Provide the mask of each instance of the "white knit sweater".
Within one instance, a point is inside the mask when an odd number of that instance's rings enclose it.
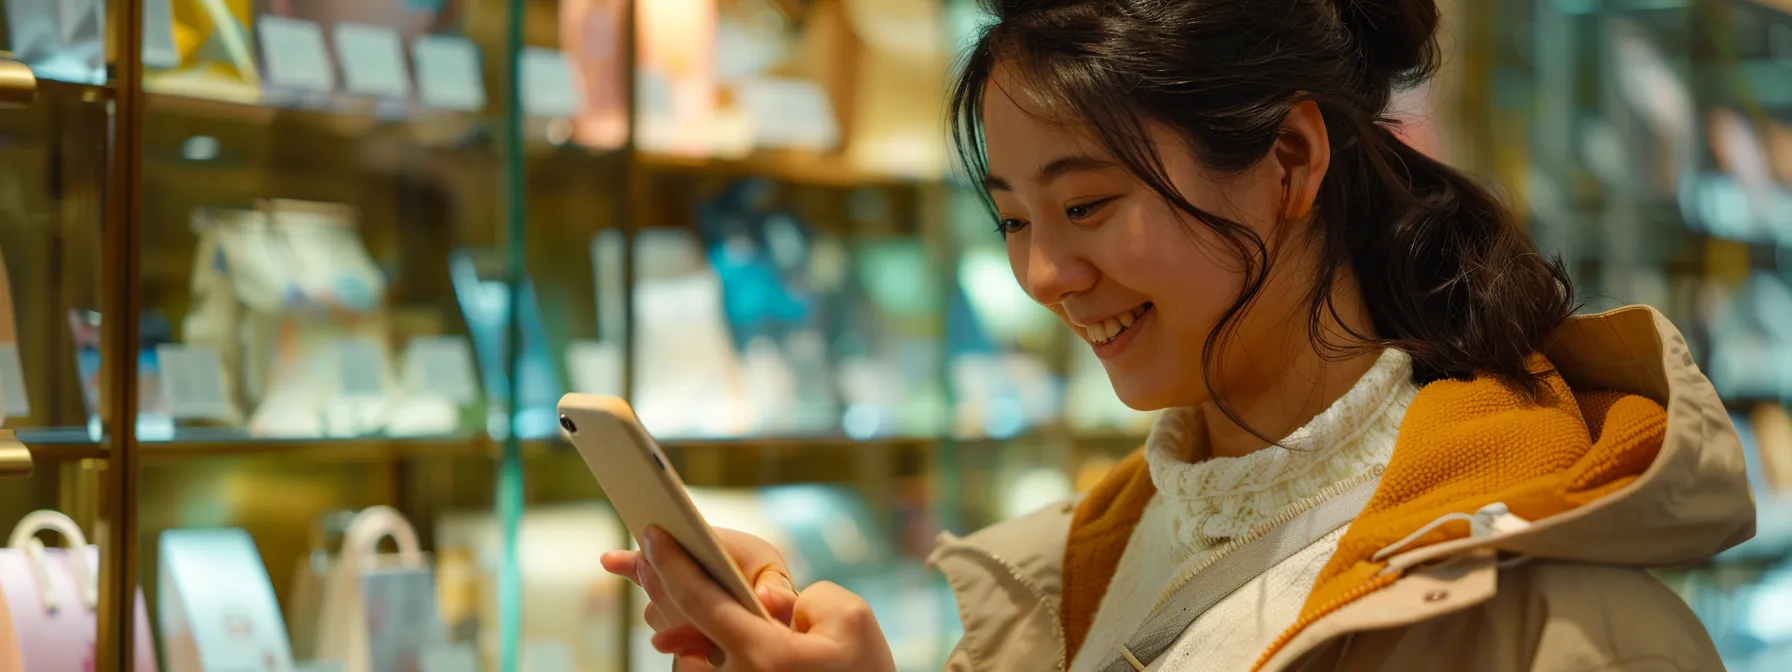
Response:
[[[1370,370],[1328,409],[1276,445],[1236,458],[1211,458],[1193,464],[1182,460],[1196,441],[1205,441],[1197,409],[1168,409],[1155,424],[1144,448],[1155,490],[1128,544],[1070,672],[1089,672],[1102,666],[1143,622],[1156,600],[1185,566],[1205,558],[1226,540],[1266,523],[1288,505],[1339,482],[1384,468],[1392,453],[1401,420],[1417,389],[1411,382],[1411,358],[1396,349],[1385,350]],[[1266,572],[1206,612],[1151,669],[1168,670],[1248,670],[1260,653],[1295,620],[1320,571],[1336,547],[1342,529]]]

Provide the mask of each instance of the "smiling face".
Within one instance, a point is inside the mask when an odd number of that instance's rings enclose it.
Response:
[[[1244,265],[1220,233],[1170,204],[1132,174],[1083,126],[1055,123],[1024,107],[1008,94],[1018,83],[998,72],[983,96],[983,132],[989,172],[984,185],[993,198],[1015,277],[1032,298],[1052,311],[1099,356],[1121,401],[1140,411],[1211,402],[1202,371],[1205,342],[1215,325],[1238,298],[1245,280]],[[1275,151],[1245,170],[1220,176],[1202,167],[1184,141],[1167,128],[1152,127],[1152,139],[1171,184],[1193,206],[1251,228],[1275,250],[1273,231],[1289,209],[1290,184],[1301,192],[1297,171],[1287,170]],[[1301,309],[1310,280],[1297,270],[1308,266],[1295,254],[1278,256],[1261,294],[1237,324],[1236,337],[1225,342],[1213,376],[1215,386],[1229,396],[1268,384],[1288,349],[1307,346],[1307,333]]]

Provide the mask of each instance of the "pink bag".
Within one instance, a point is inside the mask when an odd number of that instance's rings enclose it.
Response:
[[[28,514],[14,529],[6,549],[0,549],[0,647],[0,670],[28,670],[32,672],[91,672],[95,667],[97,547],[90,547],[75,522],[62,513],[44,510]],[[135,596],[135,670],[142,672],[157,671],[145,603],[140,589]],[[57,531],[69,548],[47,548],[35,536],[42,530]]]

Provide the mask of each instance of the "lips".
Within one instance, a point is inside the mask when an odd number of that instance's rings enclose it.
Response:
[[[1098,323],[1081,327],[1086,340],[1095,345],[1110,343],[1133,326],[1137,320],[1153,309],[1153,303],[1147,302],[1133,309]]]

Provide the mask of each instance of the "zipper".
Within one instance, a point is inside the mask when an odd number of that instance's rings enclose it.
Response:
[[[1023,577],[1018,567],[995,553],[961,542],[961,546],[953,551],[977,556],[1001,568],[1008,577],[1031,593],[1045,612],[1049,615],[1055,642],[1057,643],[1057,672],[1065,672],[1068,668],[1066,638],[1058,609],[1052,606],[1052,602],[1038,586]]]
[[[1162,591],[1150,610],[1147,620],[1161,610],[1169,599],[1197,575],[1221,559],[1308,511],[1346,491],[1380,478],[1385,467],[1377,466],[1372,470],[1333,484],[1290,505],[1270,520],[1259,525],[1246,534],[1235,538],[1224,544],[1210,556],[1183,571]]]

